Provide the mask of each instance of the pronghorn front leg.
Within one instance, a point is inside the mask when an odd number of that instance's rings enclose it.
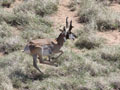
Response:
[[[51,58],[53,59],[58,59],[63,53],[63,51],[61,50],[57,53],[61,53],[56,57]]]
[[[49,65],[56,66],[57,66],[57,65],[48,61],[44,61],[42,60],[42,56],[40,54],[38,58],[40,63]]]
[[[37,62],[37,55],[36,54],[31,56],[33,56],[33,65],[39,72],[43,74],[39,68],[38,69]]]

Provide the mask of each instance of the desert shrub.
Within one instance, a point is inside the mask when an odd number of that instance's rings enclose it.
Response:
[[[28,15],[23,13],[23,12],[16,13],[16,14],[12,12],[8,12],[3,10],[2,11],[1,9],[2,13],[0,13],[1,20],[0,18],[1,21],[0,22],[5,22],[11,25],[11,26],[24,25],[28,24],[30,19],[30,17],[26,16]]]
[[[83,22],[87,23],[86,22],[90,21],[92,17],[96,15],[97,11],[96,13],[97,10],[95,9],[100,9],[98,7],[100,6],[96,4],[98,3],[94,1],[96,0],[91,1],[89,0],[84,0],[86,1],[82,1],[80,4],[80,8],[78,12],[79,18],[79,22],[83,23]],[[87,2],[87,3],[86,4],[86,2]]]
[[[69,7],[71,11],[75,11],[80,3],[82,1],[80,0],[71,0],[68,6]]]
[[[10,52],[18,50],[20,50],[24,44],[24,40],[20,37],[13,34],[14,31],[13,30],[14,28],[8,25],[4,22],[4,24],[3,22],[0,26],[0,51],[6,52]]]
[[[48,0],[46,1],[47,0],[44,1],[40,2],[42,1],[38,1],[38,2],[35,6],[36,10],[36,14],[40,15],[44,14],[42,15],[49,14],[50,14],[54,12],[55,11],[57,11],[57,3],[56,5],[54,0],[53,2]]]
[[[25,26],[30,24],[31,23],[40,24],[42,26],[46,26],[44,25],[49,26],[51,27],[52,26],[51,22],[45,19],[46,18],[41,18],[32,13],[28,12],[26,13],[22,12],[22,11],[17,13],[9,12],[5,11],[1,9],[1,12],[4,12],[2,13],[0,13],[0,18],[1,16],[0,21],[1,22],[6,22],[6,23],[11,25],[12,26]]]
[[[92,49],[99,47],[104,43],[104,39],[100,37],[99,38],[96,34],[95,36],[96,31],[95,33],[95,28],[94,23],[92,23],[87,25],[86,25],[82,31],[81,29],[78,33],[79,38],[78,39],[75,44],[78,48],[83,49],[83,48]]]
[[[29,75],[32,75],[32,73],[34,70],[33,66],[31,65],[30,65],[32,62],[32,58],[28,58],[29,56],[24,54],[21,52],[15,52],[13,53],[12,53],[5,57],[1,57],[0,60],[1,58],[0,65],[1,69],[3,73],[5,73],[4,75],[0,74],[0,78],[2,78],[0,83],[1,83],[3,82],[7,82],[5,80],[8,79],[6,80],[11,81],[7,84],[7,83],[5,84],[3,83],[3,88],[4,87],[8,85],[12,85],[10,87],[11,88],[13,87],[19,89],[17,88],[25,89],[25,88],[29,82],[32,82],[33,78],[32,80],[33,77]],[[10,89],[8,90],[13,90],[11,89]],[[30,67],[32,66],[32,68]],[[27,84],[25,84],[26,82]],[[6,87],[7,89],[8,87]],[[35,75],[35,72],[34,73]]]
[[[101,55],[102,59],[115,62],[120,60],[120,53],[119,55],[120,52],[119,47],[120,49],[119,45],[118,47],[114,47],[104,48],[101,50]]]
[[[4,22],[4,24],[3,22],[0,26],[0,37],[3,38],[9,37],[13,35],[11,31],[12,29],[12,27],[11,27]]]
[[[0,70],[0,89],[3,90],[3,89],[8,90],[13,90],[13,87],[11,81],[4,72],[3,70]]]
[[[109,46],[104,46],[103,48],[97,49],[93,51],[88,52],[86,53],[86,57],[91,58],[92,58],[92,60],[96,61],[96,62],[101,64],[105,66],[109,66],[106,68],[109,68],[110,71],[114,71],[114,72],[118,69],[120,68],[120,63],[119,65],[120,60],[120,56],[119,51],[120,53],[119,49],[120,47],[118,46],[111,46],[107,47]]]
[[[3,38],[5,39],[1,40],[0,45],[1,52],[2,51],[6,53],[15,52],[13,51],[21,50],[25,43],[23,39],[21,37],[17,36],[12,36],[8,38]]]
[[[45,38],[45,36],[46,34],[43,33],[43,32],[41,32],[40,30],[37,30],[37,31],[36,30],[26,30],[26,31],[23,31],[21,35],[22,35],[22,36],[24,39],[27,39],[27,40],[37,39],[37,38]],[[26,31],[28,31],[26,32]]]
[[[95,20],[96,24],[98,28],[98,30],[111,30],[119,28],[119,20],[120,22],[118,15],[119,17],[119,13],[114,12],[116,11],[111,10],[106,6],[101,3],[96,2],[98,1],[92,0],[93,1],[89,0],[83,0],[85,1],[81,1],[80,6],[80,8],[78,12],[79,20],[80,23],[84,23],[91,22],[91,20]]]
[[[0,3],[1,6],[9,8],[14,1],[15,3],[15,0],[1,0]]]
[[[80,49],[84,48],[91,49],[98,47],[100,47],[101,44],[103,40],[100,38],[99,38],[93,34],[92,35],[88,36],[90,35],[86,35],[79,37],[78,41],[76,42],[76,46],[80,48]]]
[[[43,18],[35,18],[29,23],[30,24],[25,27],[24,28],[23,33],[22,31],[21,36],[25,39],[29,40],[38,38],[42,38],[47,37],[48,33],[50,34],[52,30],[53,31],[51,27],[52,25],[53,24],[49,21]]]
[[[53,13],[53,12],[57,11],[57,6],[58,0],[46,0],[48,1],[44,0],[35,0],[31,1],[28,1],[21,4],[19,4],[21,5],[14,9],[15,13],[16,12],[22,11],[25,12],[31,11],[29,12],[34,12],[38,15],[42,16]]]

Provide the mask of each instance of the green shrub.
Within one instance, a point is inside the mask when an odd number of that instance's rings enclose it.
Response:
[[[0,26],[0,51],[9,53],[10,52],[18,50],[20,50],[24,44],[24,41],[21,37],[14,35],[13,31],[14,33],[13,29],[15,29],[5,23],[2,23]]]
[[[25,44],[24,40],[20,37],[18,36],[11,36],[13,37],[6,38],[2,40],[1,39],[0,45],[0,49],[4,52],[8,53],[13,52],[19,50],[23,49],[22,48]]]
[[[110,9],[106,6],[101,3],[96,2],[98,1],[92,0],[83,0],[85,1],[81,1],[80,5],[80,9],[78,10],[79,22],[82,23],[87,23],[92,21],[90,20],[94,20],[96,23],[98,30],[102,31],[103,30],[109,30],[113,29],[111,30],[118,29],[120,27],[119,24],[120,20],[119,15],[120,13],[118,13]]]
[[[32,82],[32,76],[30,76],[32,73],[35,69],[34,70],[32,69],[33,67],[34,68],[31,63],[32,63],[32,58],[27,58],[30,56],[23,54],[25,53],[19,52],[16,52],[12,53],[4,57],[0,57],[1,61],[0,59],[0,67],[3,73],[5,73],[3,79],[2,78],[0,83],[5,82],[7,81],[5,81],[6,77],[8,81],[9,81],[11,82],[7,85],[13,85],[11,86],[17,89],[24,88],[25,90],[25,85],[26,87],[29,82]],[[0,74],[0,78],[2,77],[1,75],[3,74]],[[5,87],[5,84],[2,86]],[[6,89],[9,90],[13,90],[11,89]],[[31,67],[32,65],[32,67],[31,69]],[[26,82],[27,84],[25,84]],[[34,73],[35,75],[35,72]]]
[[[4,38],[9,37],[13,35],[11,31],[13,28],[6,24],[7,23],[2,23],[0,26],[0,38]]]
[[[81,36],[76,43],[76,46],[81,49],[85,48],[89,49],[93,49],[97,47],[101,47],[100,46],[103,41],[103,39],[99,38],[93,34],[94,35],[89,35],[91,36],[87,35]]]
[[[24,25],[28,24],[30,19],[29,15],[28,17],[26,13],[25,15],[23,12],[16,13],[15,15],[15,13],[2,10],[1,9],[2,13],[0,13],[0,18],[1,16],[0,22],[7,22],[5,23],[12,25],[10,26]]]
[[[93,51],[88,52],[86,53],[86,57],[91,58],[92,58],[93,61],[97,61],[96,62],[101,64],[105,66],[109,66],[107,67],[111,70],[109,71],[114,71],[114,72],[118,69],[120,68],[120,63],[119,65],[120,59],[120,53],[119,55],[120,49],[119,51],[120,46],[111,46],[107,47],[109,46],[104,46],[103,48],[97,49]]]
[[[53,12],[57,11],[57,4],[54,2],[52,2],[48,0],[46,1],[47,0],[43,1],[45,0],[41,1],[38,0],[37,5],[36,3],[35,8],[36,14],[44,16],[44,15],[53,13]]]
[[[4,90],[13,90],[13,88],[11,80],[7,77],[6,73],[2,70],[0,70],[0,89],[2,90],[6,89]]]
[[[44,38],[48,36],[48,34],[49,36],[52,31],[53,31],[51,27],[52,25],[53,24],[49,21],[43,18],[41,18],[35,17],[37,18],[33,18],[31,22],[30,21],[29,25],[25,26],[23,32],[21,34],[23,38],[28,40],[40,38]]]
[[[80,30],[78,33],[79,38],[78,39],[75,44],[78,48],[83,49],[83,48],[92,49],[99,47],[103,44],[104,44],[104,39],[100,37],[99,37],[96,35],[94,34],[96,33],[94,29],[95,29],[94,23],[93,23],[86,25],[82,31]]]
[[[81,1],[82,0],[70,0],[70,2],[68,6],[72,12],[73,11],[74,11],[78,8],[80,7],[78,7]]]
[[[119,55],[120,51],[120,49],[119,51],[120,47],[118,46],[116,47],[103,48],[101,51],[101,57],[102,59],[115,62],[120,60],[120,53]]]
[[[14,11],[17,12],[23,11],[24,12],[28,12],[28,11],[36,13],[38,15],[42,16],[53,13],[53,12],[57,11],[57,8],[58,0],[35,0],[33,1],[28,1],[21,4],[16,8],[14,8]]]

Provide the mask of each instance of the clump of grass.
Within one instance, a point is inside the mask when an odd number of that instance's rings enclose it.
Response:
[[[107,68],[110,68],[110,71],[114,71],[114,72],[118,69],[120,68],[120,63],[119,65],[120,60],[119,62],[120,56],[119,51],[120,53],[119,49],[120,47],[118,46],[108,46],[110,47],[104,46],[103,48],[94,50],[95,51],[91,51],[85,55],[89,58],[92,58],[93,60],[98,62],[99,63],[100,63],[105,66],[110,66]]]
[[[13,88],[11,80],[7,77],[6,72],[5,74],[3,70],[0,70],[0,89],[3,90],[4,89],[9,90],[13,90]]]
[[[118,47],[104,48],[101,50],[101,55],[102,59],[115,62],[118,61],[119,61],[120,57],[120,53],[119,55],[120,52],[119,47],[120,49],[119,45]]]
[[[5,38],[3,42],[1,42],[1,48],[3,51],[4,52],[8,53],[13,52],[19,50],[21,50],[25,43],[23,39],[21,37],[17,36],[11,36],[13,37]]]
[[[2,78],[0,84],[3,82],[6,83],[4,82],[11,81],[7,84],[8,83],[4,84],[3,83],[3,87],[7,88],[9,88],[4,86],[10,85],[12,86],[10,88],[22,89],[22,88],[26,89],[24,88],[28,86],[26,85],[30,82],[32,82],[32,76],[29,76],[34,70],[30,68],[30,66],[34,67],[31,65],[30,65],[32,62],[32,58],[29,58],[28,60],[28,56],[24,54],[21,52],[15,52],[10,54],[9,55],[4,57],[0,57],[1,61],[0,62],[0,66],[3,73],[6,73],[3,75],[4,74],[0,74],[0,78]],[[13,89],[5,89],[7,90],[11,90]],[[35,72],[34,73],[35,75]]]
[[[91,20],[95,20],[97,26],[99,31],[104,30],[111,30],[118,29],[119,27],[119,23],[120,19],[119,17],[119,13],[114,12],[116,11],[111,10],[106,6],[101,3],[99,3],[95,0],[83,0],[85,1],[81,1],[80,8],[78,11],[79,21],[80,23],[84,23],[91,22]]]
[[[71,0],[68,7],[69,7],[71,11],[75,11],[78,6],[79,5],[81,1],[79,0]]]
[[[0,37],[3,38],[9,37],[13,35],[11,31],[12,29],[12,27],[11,27],[4,22],[4,24],[3,22],[0,26]]]
[[[93,34],[89,36],[89,35],[80,36],[77,42],[76,41],[76,46],[81,49],[85,48],[89,49],[93,49],[97,47],[101,47],[99,46],[101,45],[103,41],[104,40],[98,37]]]
[[[46,0],[48,1],[44,0],[42,2],[40,1],[39,0],[35,6],[36,10],[35,9],[36,13],[36,14],[41,15],[43,14],[43,16],[47,14],[50,14],[56,11],[57,11],[57,5],[55,0],[54,1]]]
[[[21,37],[17,36],[16,36],[12,33],[14,28],[13,28],[5,23],[2,23],[2,25],[0,25],[0,51],[9,53],[10,52],[17,51],[15,50],[20,50],[24,44],[24,41]]]
[[[32,21],[29,23],[30,24],[25,27],[24,28],[23,33],[22,31],[21,35],[23,38],[28,40],[40,38],[44,38],[48,36],[48,32],[49,34],[53,31],[51,27],[52,25],[52,23],[44,18],[34,17],[33,17]]]
[[[2,7],[6,7],[9,8],[14,1],[15,3],[15,0],[1,0],[0,3],[0,4]]]
[[[30,19],[30,17],[26,16],[28,15],[23,13],[23,12],[16,13],[15,15],[15,13],[2,10],[1,9],[2,13],[0,13],[1,19],[0,18],[1,21],[0,22],[7,22],[5,23],[12,25],[10,26],[24,25],[28,24]]]
[[[36,13],[37,15],[44,16],[50,14],[51,14],[56,11],[57,11],[58,0],[35,0],[31,1],[28,1],[21,4],[21,5],[14,9],[15,12],[23,11],[24,12],[28,12],[28,11]]]
[[[78,48],[83,49],[84,48],[89,49],[93,49],[99,47],[103,44],[104,44],[104,39],[100,37],[99,37],[96,35],[94,34],[96,33],[94,29],[95,29],[94,23],[86,25],[84,29],[81,31],[80,29],[79,37],[76,43],[75,44]]]

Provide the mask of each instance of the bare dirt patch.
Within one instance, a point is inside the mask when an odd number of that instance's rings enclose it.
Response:
[[[73,22],[74,29],[73,27],[74,30],[73,31],[80,28],[82,25],[77,22],[77,17],[76,16],[77,12],[75,11],[70,11],[70,8],[69,10],[68,6],[70,2],[70,0],[60,0],[58,8],[58,11],[54,14],[51,16],[51,20],[54,21],[54,29],[56,30],[59,28],[57,27],[64,26],[65,25],[65,21],[66,17],[69,17],[69,20],[72,20]]]
[[[120,44],[120,32],[118,30],[114,30],[114,31],[100,32],[96,33],[100,36],[101,36],[107,40],[107,44],[111,45],[115,45]]]
[[[120,4],[113,4],[110,8],[116,11],[116,12],[120,12]]]
[[[4,55],[3,52],[0,52],[0,57]]]

